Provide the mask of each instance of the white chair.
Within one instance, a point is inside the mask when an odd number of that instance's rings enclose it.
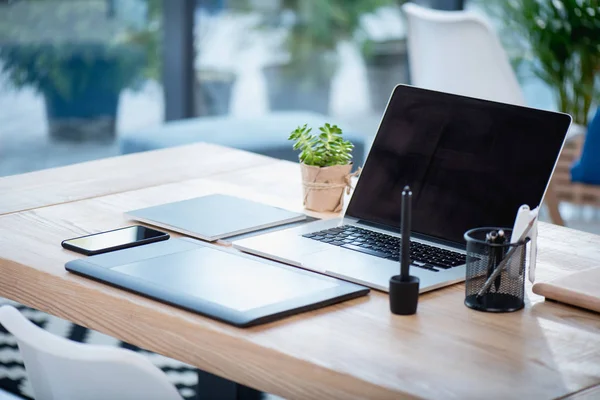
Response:
[[[407,18],[407,27],[410,73],[412,84],[419,87],[519,105],[525,105],[525,98],[505,52],[494,30],[487,21],[472,11],[444,11],[428,9],[411,3],[407,3],[401,6]]]
[[[140,399],[163,400],[182,400],[174,386],[170,384],[165,375],[145,358],[129,350],[77,343],[51,334],[36,326],[19,313],[13,306],[0,306],[0,323],[8,331],[16,337],[33,390],[36,400],[100,400],[109,399],[136,400]]]

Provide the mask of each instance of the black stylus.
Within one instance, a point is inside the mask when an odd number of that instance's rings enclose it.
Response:
[[[405,282],[409,280],[410,272],[410,262],[411,264],[410,254],[411,218],[412,212],[412,192],[409,186],[405,186],[402,193],[401,224],[401,263],[400,274],[401,280]]]
[[[390,308],[392,313],[400,315],[408,315],[415,314],[417,309],[419,290],[419,278],[410,275],[410,247],[412,203],[412,192],[407,185],[402,192],[401,224],[400,275],[392,276],[389,283],[389,292]]]

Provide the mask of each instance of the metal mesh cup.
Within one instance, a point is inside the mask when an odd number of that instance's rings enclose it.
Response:
[[[524,307],[524,294],[526,253],[526,245],[530,238],[516,243],[510,243],[511,229],[486,227],[469,230],[464,234],[467,244],[466,279],[466,292],[465,305],[475,310],[491,312],[510,312],[519,310]],[[507,237],[506,244],[493,244],[486,242],[486,234],[493,230],[498,231],[502,229]],[[509,258],[500,271],[493,276],[494,272],[508,254]]]

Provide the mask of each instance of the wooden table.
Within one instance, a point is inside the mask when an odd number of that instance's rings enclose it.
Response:
[[[186,362],[215,375],[288,398],[500,398],[554,398],[571,395],[580,398],[600,395],[600,315],[546,301],[527,290],[527,307],[521,312],[496,315],[474,311],[464,307],[464,285],[460,284],[422,295],[417,316],[397,317],[389,313],[387,295],[374,291],[366,297],[250,329],[239,329],[65,272],[64,263],[78,256],[59,247],[62,239],[132,224],[122,214],[127,210],[219,192],[232,194],[300,211],[301,207],[300,173],[296,164],[212,145],[199,144],[109,159],[0,179],[0,295],[99,331],[141,347]],[[546,280],[574,271],[600,265],[600,237],[544,223],[540,226],[538,280]]]

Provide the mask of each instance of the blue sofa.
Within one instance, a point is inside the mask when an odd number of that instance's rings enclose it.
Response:
[[[588,184],[596,185],[600,185],[600,109],[599,107],[592,120],[589,124],[580,159],[575,162],[571,169],[572,181]]]
[[[125,134],[120,138],[120,149],[122,154],[153,150],[198,142],[206,142],[240,149],[290,161],[298,162],[298,152],[292,149],[292,142],[287,140],[290,132],[300,125],[307,124],[315,130],[327,122],[340,126],[344,131],[344,136],[355,145],[353,156],[355,165],[362,166],[365,159],[367,137],[353,132],[351,128],[332,118],[311,112],[279,112],[256,117],[206,117],[170,122],[158,127]]]

